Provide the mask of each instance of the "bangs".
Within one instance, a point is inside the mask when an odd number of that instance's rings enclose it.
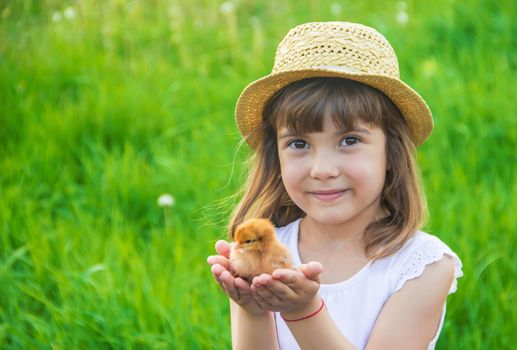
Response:
[[[381,92],[376,89],[354,81],[342,78],[319,78],[310,78],[294,82],[279,90],[268,102],[264,110],[264,117],[266,122],[276,129],[280,127],[286,127],[289,131],[300,134],[323,131],[323,121],[325,116],[330,116],[338,130],[352,130],[359,120],[374,126],[384,128],[385,119],[383,115],[386,107],[390,109],[394,108],[398,110],[391,101]]]

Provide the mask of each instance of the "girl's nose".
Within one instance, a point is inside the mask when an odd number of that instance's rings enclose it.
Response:
[[[336,159],[333,159],[332,155],[331,155],[326,152],[319,152],[314,155],[312,160],[310,176],[317,179],[322,180],[339,176],[339,169],[338,164]]]

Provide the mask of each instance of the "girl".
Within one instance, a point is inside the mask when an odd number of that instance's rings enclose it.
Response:
[[[305,23],[292,29],[278,46],[273,73],[249,85],[240,96],[236,110],[236,120],[243,137],[255,152],[244,195],[231,220],[229,229],[231,238],[237,225],[252,217],[268,217],[277,227],[277,237],[290,251],[295,269],[276,269],[272,274],[256,276],[251,283],[232,276],[228,258],[230,245],[222,240],[216,243],[217,255],[208,258],[214,277],[230,299],[233,347],[240,349],[433,349],[444,321],[446,296],[456,290],[456,279],[462,275],[460,261],[455,253],[436,237],[418,230],[424,221],[425,204],[414,159],[414,148],[423,143],[433,129],[432,115],[421,96],[400,80],[397,59],[388,41],[374,29],[362,25],[342,22]]]

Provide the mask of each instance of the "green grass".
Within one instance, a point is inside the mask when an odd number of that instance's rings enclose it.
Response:
[[[516,310],[516,179],[517,119],[515,108],[517,79],[515,7],[512,1],[408,1],[405,9],[410,20],[404,25],[395,18],[402,4],[373,1],[339,2],[315,1],[234,1],[230,12],[221,11],[221,1],[121,1],[61,1],[13,0],[0,3],[0,349],[224,349],[230,347],[228,303],[213,281],[204,258],[213,252],[213,242],[225,236],[224,224],[235,200],[223,200],[236,192],[242,178],[246,148],[235,151],[240,137],[233,122],[233,107],[243,86],[271,70],[275,47],[291,26],[315,20],[349,20],[374,26],[387,36],[398,54],[402,78],[426,98],[434,114],[436,127],[430,140],[420,149],[419,160],[424,178],[431,217],[426,229],[446,241],[462,258],[465,276],[459,282],[458,292],[449,298],[448,312],[438,349],[509,349],[515,344]],[[155,203],[161,193],[173,193],[177,205],[164,211]]]

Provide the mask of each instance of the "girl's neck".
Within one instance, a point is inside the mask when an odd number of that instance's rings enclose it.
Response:
[[[364,250],[364,246],[362,242],[362,235],[366,227],[358,226],[355,227],[342,225],[329,225],[318,222],[309,217],[305,216],[301,221],[300,225],[299,240],[304,242],[304,245],[311,247],[316,250],[327,251],[331,252],[335,250],[353,252],[360,255]]]
[[[301,221],[300,225],[299,240],[304,242],[306,246],[310,246],[318,249],[337,250],[346,251],[358,256],[364,256],[364,244],[362,238],[366,228],[373,221],[385,215],[378,204],[353,219],[339,224],[328,224],[319,222],[307,215]]]

